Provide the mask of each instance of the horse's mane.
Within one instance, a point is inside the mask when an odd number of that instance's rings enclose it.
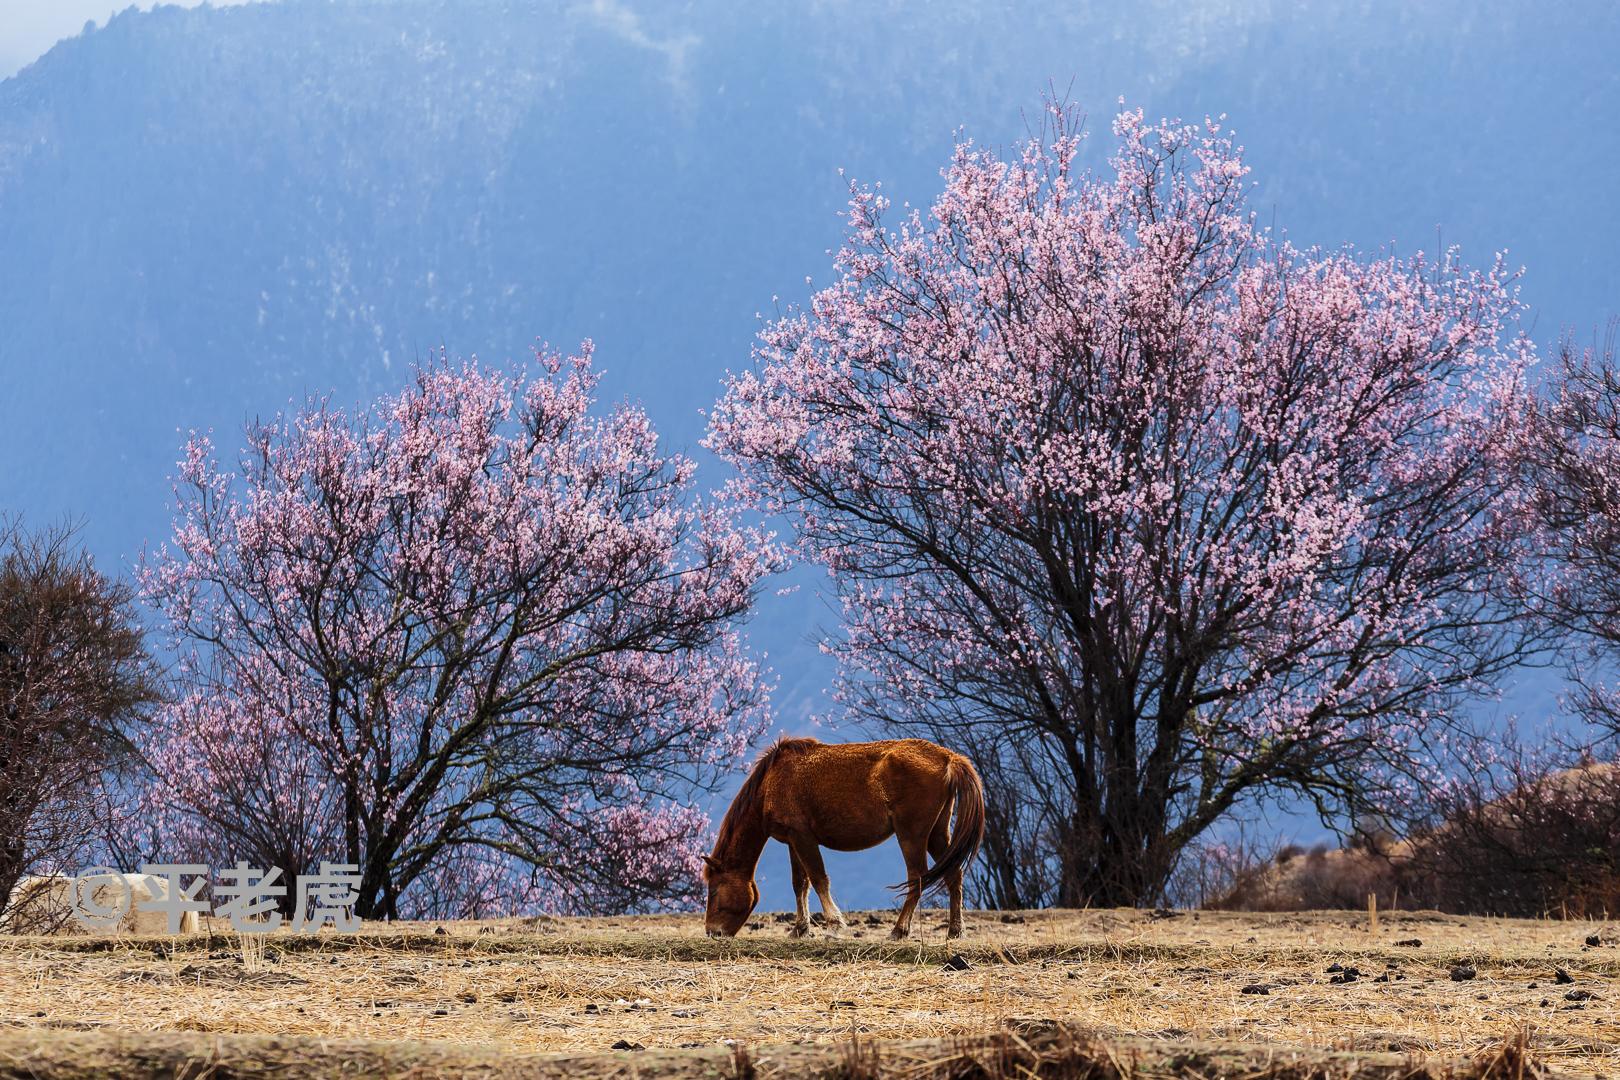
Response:
[[[741,821],[749,819],[761,807],[763,781],[772,764],[784,751],[802,749],[814,740],[783,737],[778,739],[759,756],[752,770],[738,791],[721,823],[714,850],[716,856],[730,848]]]

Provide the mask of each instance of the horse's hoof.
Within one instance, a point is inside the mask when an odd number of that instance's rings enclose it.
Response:
[[[796,939],[805,937],[809,932],[810,928],[808,924],[797,924],[789,929],[789,936]]]
[[[894,941],[905,940],[909,935],[909,930],[898,927],[894,927],[889,936],[889,940]]]
[[[947,940],[960,939],[963,935],[963,929],[958,926],[953,926],[948,929],[947,936]]]

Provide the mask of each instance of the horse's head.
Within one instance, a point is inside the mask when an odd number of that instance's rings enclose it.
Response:
[[[724,867],[711,856],[705,856],[705,878],[709,889],[704,929],[709,937],[736,936],[759,901],[759,893],[750,869]]]

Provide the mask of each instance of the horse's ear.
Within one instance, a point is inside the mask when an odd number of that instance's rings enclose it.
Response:
[[[718,860],[711,855],[703,855],[702,858],[707,868],[711,870],[715,870],[719,869],[719,865]]]

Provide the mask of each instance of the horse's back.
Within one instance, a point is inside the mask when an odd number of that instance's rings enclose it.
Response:
[[[819,785],[846,788],[853,785],[878,786],[900,782],[913,784],[930,777],[943,774],[950,761],[960,755],[922,738],[829,744],[805,738],[783,741],[782,765]]]
[[[820,844],[837,849],[858,850],[881,842],[893,832],[897,815],[909,817],[924,803],[937,809],[945,792],[945,773],[954,753],[927,740],[911,739],[835,744],[825,744],[812,739],[785,740],[777,757],[779,771],[767,794],[767,815],[783,831],[815,836]]]

